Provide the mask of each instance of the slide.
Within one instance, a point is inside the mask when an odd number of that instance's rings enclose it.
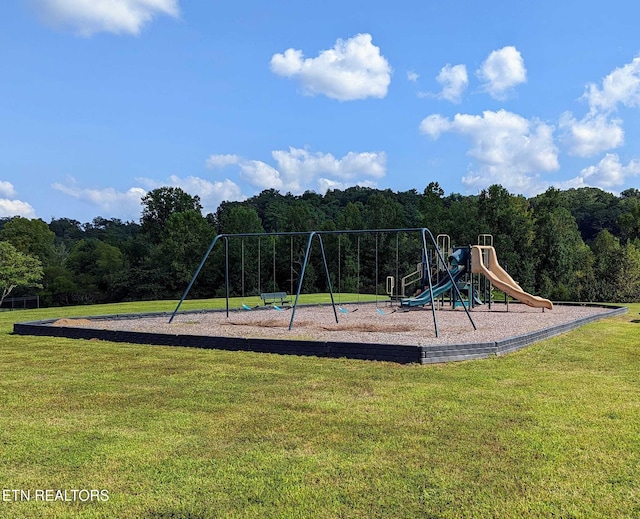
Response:
[[[422,306],[431,303],[431,296],[428,287],[421,293],[415,297],[404,299],[401,302],[401,306]],[[447,276],[432,288],[433,296],[435,298],[452,289],[451,279]],[[449,271],[455,282],[461,277],[465,269],[461,266],[456,265]]]
[[[517,300],[531,307],[553,309],[553,305],[551,301],[525,292],[498,263],[497,256],[494,248],[490,246],[477,246],[472,246],[471,257],[472,272],[483,274],[495,287]],[[489,250],[489,265],[484,265],[482,250]]]

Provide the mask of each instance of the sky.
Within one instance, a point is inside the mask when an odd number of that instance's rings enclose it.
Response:
[[[396,191],[423,190],[431,182],[438,182],[446,193],[475,194],[497,182],[514,194],[533,196],[549,188],[598,187],[617,194],[640,183],[640,39],[637,28],[640,3],[632,1],[423,0],[302,2],[285,0],[220,2],[175,0],[15,0],[4,4],[0,24],[0,217],[69,218],[88,223],[98,216],[139,222],[142,196],[160,186],[175,186],[200,197],[204,213],[214,212],[222,200],[243,200],[270,188],[295,194],[360,185]]]

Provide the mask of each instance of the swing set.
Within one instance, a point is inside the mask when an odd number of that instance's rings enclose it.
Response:
[[[375,234],[375,301],[376,311],[380,316],[396,312],[397,308],[386,313],[379,305],[379,235],[384,234],[396,233],[396,280],[399,272],[398,237],[400,233],[410,233],[419,234],[421,242],[422,256],[427,260],[426,269],[430,270],[427,250],[430,245],[435,250],[439,261],[444,263],[444,259],[429,228],[412,228],[410,229],[392,229],[325,231],[258,233],[221,234],[213,239],[170,318],[169,323],[174,319],[215,246],[221,240],[224,244],[225,268],[224,276],[226,309],[226,316],[229,317],[230,305],[230,279],[229,240],[241,240],[241,285],[242,309],[249,311],[255,308],[246,304],[245,299],[246,290],[245,275],[245,239],[258,238],[258,267],[257,271],[258,293],[261,289],[261,240],[269,237],[272,241],[272,259],[273,289],[277,289],[276,276],[276,237],[290,237],[290,294],[294,293],[294,271],[293,264],[294,238],[298,236],[306,237],[306,246],[293,305],[287,308],[292,310],[289,326],[290,331],[293,327],[297,308],[306,270],[309,263],[313,241],[317,241],[335,320],[338,324],[338,313],[347,314],[348,310],[335,300],[323,237],[337,235],[338,239],[338,292],[339,298],[342,290],[341,279],[341,268],[342,258],[341,235],[356,235],[357,251],[357,285],[358,303],[360,303],[361,279],[361,236]],[[435,305],[431,305],[436,338],[439,336]],[[395,283],[390,283],[387,277],[387,294],[392,295]],[[272,309],[283,312],[285,308],[273,301]],[[467,308],[464,308],[473,329],[477,328]],[[433,286],[428,275],[429,292],[433,295]],[[274,294],[288,296],[285,292],[272,292]],[[454,288],[457,292],[456,284],[451,278]]]

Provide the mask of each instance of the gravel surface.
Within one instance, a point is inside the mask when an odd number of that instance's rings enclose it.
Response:
[[[343,305],[347,313],[339,312],[337,325],[331,306],[297,306],[293,330],[288,330],[292,309],[280,311],[270,308],[231,311],[228,319],[225,312],[213,312],[178,314],[172,323],[168,325],[168,317],[122,318],[115,320],[61,320],[57,325],[78,326],[103,329],[142,331],[157,333],[256,338],[284,338],[306,340],[418,345],[460,344],[491,342],[608,312],[606,308],[583,306],[555,305],[552,311],[531,308],[522,304],[512,303],[507,308],[504,303],[493,304],[490,311],[486,305],[474,309],[470,312],[477,328],[475,332],[463,308],[452,310],[447,306],[436,311],[439,335],[436,339],[432,312],[430,308],[402,312],[395,307],[360,304]],[[379,315],[378,309],[384,311],[386,315]]]

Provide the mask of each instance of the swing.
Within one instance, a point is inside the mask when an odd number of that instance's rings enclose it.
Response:
[[[281,293],[277,292],[276,269],[276,241],[274,236],[272,240],[273,245],[272,252],[272,259],[273,279],[273,283],[274,295],[279,295],[286,296],[286,292]],[[291,306],[284,308],[274,303],[271,308],[279,312],[291,309]],[[281,305],[283,302],[288,304],[288,301],[281,300]],[[293,238],[291,238],[291,247],[293,247]],[[290,272],[292,272],[292,264],[290,267]],[[291,250],[291,256],[292,254],[292,248]]]
[[[341,306],[341,237],[342,236],[338,235],[338,298],[339,300],[338,305],[338,309],[341,313],[346,314],[350,311]]]
[[[245,264],[244,241],[244,237],[241,241],[241,278],[242,286],[241,290],[242,304],[242,308],[249,311],[253,309],[245,303]]]
[[[379,315],[384,316],[389,315],[396,312],[397,310],[396,308],[389,312],[386,312],[380,308],[379,309],[378,302],[378,296],[379,274],[379,263],[378,240],[378,233],[374,236],[376,237],[375,244],[375,289],[376,307],[376,311]]]

